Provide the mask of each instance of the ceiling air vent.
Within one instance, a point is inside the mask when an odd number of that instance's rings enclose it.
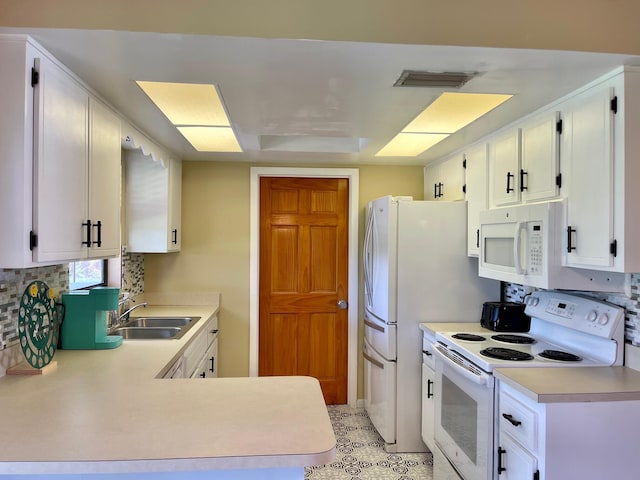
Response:
[[[432,72],[405,70],[394,84],[394,87],[420,87],[443,88],[459,88],[478,74],[475,72]]]

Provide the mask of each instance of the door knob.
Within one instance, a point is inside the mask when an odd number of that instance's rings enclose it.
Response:
[[[339,309],[347,309],[348,305],[347,301],[343,299],[339,299],[341,300],[338,300],[337,305]]]

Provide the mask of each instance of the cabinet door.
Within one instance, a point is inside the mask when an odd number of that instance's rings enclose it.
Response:
[[[489,166],[489,176],[490,204],[491,208],[519,203],[520,199],[519,182],[520,150],[520,129],[513,130],[494,138],[490,141]]]
[[[171,160],[169,170],[169,226],[168,251],[179,251],[181,247],[181,240],[182,236],[181,225],[181,197],[182,175],[182,165],[181,161],[175,160]]]
[[[40,73],[40,79],[34,90],[34,228],[37,239],[37,246],[34,250],[34,261],[49,261],[78,259],[86,257],[87,248],[85,244],[88,235],[87,227],[82,224],[88,220],[87,204],[88,110],[89,94],[61,68],[44,56],[36,60],[36,68]]]
[[[534,479],[534,475],[537,470],[537,458],[518,444],[508,435],[505,435],[501,430],[500,435],[498,458],[498,472],[500,480],[515,480]]]
[[[208,347],[206,352],[194,373],[191,378],[217,378],[218,374],[218,341],[217,337],[209,347]]]
[[[522,125],[521,134],[521,168],[519,172],[519,183],[523,202],[540,201],[557,197],[559,191],[556,181],[559,170],[559,134],[558,130],[559,112],[547,112],[542,115],[531,119]]]
[[[421,427],[421,435],[424,442],[432,452],[435,448],[434,432],[435,430],[435,415],[434,386],[435,374],[434,370],[422,363],[422,404]]]
[[[90,98],[89,109],[89,217],[92,223],[92,243],[89,253],[90,257],[114,256],[120,254],[120,213],[121,153],[120,120],[116,115],[96,100]]]
[[[463,189],[465,176],[465,171],[463,165],[463,155],[457,155],[440,164],[440,176],[442,184],[440,200],[449,201],[455,201],[464,200],[464,193]]]
[[[568,191],[567,220],[567,265],[581,267],[610,267],[614,259],[610,253],[610,244],[613,238],[613,153],[612,149],[613,129],[613,114],[611,107],[612,89],[608,86],[596,88],[578,97],[568,106],[564,116],[564,128],[562,148],[562,160],[566,174],[562,176]]]
[[[466,169],[466,189],[465,198],[467,202],[467,236],[467,252],[468,256],[479,256],[480,251],[479,246],[479,212],[488,209],[488,191],[487,168],[487,153],[488,145],[483,143],[471,149],[465,153]]]
[[[439,187],[438,183],[440,182],[440,164],[431,164],[424,167],[424,200],[429,200],[431,201],[439,199]]]

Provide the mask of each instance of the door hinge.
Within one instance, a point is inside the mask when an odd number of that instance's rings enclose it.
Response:
[[[619,97],[615,96],[611,99],[610,103],[610,107],[614,114],[617,114],[618,108],[618,98]]]
[[[465,183],[462,187],[462,191],[465,195],[466,193],[466,185]]]
[[[34,87],[39,84],[39,73],[34,66],[33,68],[32,66],[31,73],[31,86]]]
[[[467,162],[466,158],[464,158],[462,163],[463,169],[466,169],[467,167]]]
[[[564,120],[560,119],[556,122],[556,130],[558,134],[562,134],[563,128],[563,121]]]
[[[616,257],[617,255],[617,240],[614,239],[611,243],[610,246],[610,254],[614,256],[612,257]]]
[[[38,243],[37,240],[38,238],[36,234],[32,231],[30,231],[29,238],[29,247],[31,251],[35,249],[33,248],[36,248]]]
[[[558,188],[561,188],[562,186],[562,174],[560,173],[556,175],[555,183]]]

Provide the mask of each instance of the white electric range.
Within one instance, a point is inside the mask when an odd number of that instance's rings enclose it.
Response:
[[[437,333],[434,347],[435,367],[435,443],[462,479],[492,480],[494,471],[494,443],[495,412],[493,368],[526,367],[585,367],[622,365],[624,352],[624,309],[589,297],[553,291],[536,291],[525,299],[525,313],[531,317],[531,327],[527,333],[501,332],[453,332]]]

